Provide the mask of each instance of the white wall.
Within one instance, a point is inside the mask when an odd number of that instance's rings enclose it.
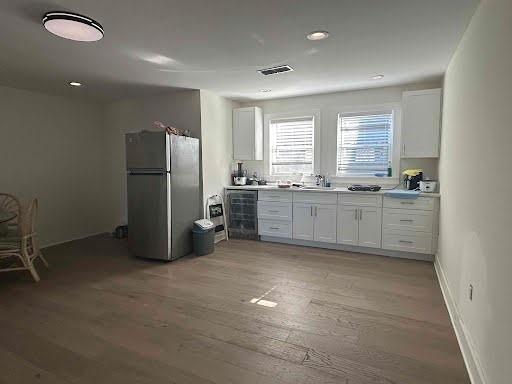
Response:
[[[298,111],[319,110],[321,123],[320,130],[320,145],[321,149],[320,172],[332,176],[336,174],[336,164],[337,118],[339,112],[344,108],[375,106],[376,105],[401,104],[403,91],[436,88],[441,87],[441,81],[403,86],[378,88],[356,91],[341,92],[262,101],[242,103],[242,107],[257,106],[262,108],[264,114],[278,114]],[[408,159],[402,160],[401,169],[415,167],[423,167],[430,177],[437,178],[437,159]],[[260,175],[269,173],[264,168],[263,161],[245,162],[245,165],[251,173],[255,170]],[[265,137],[265,146],[268,141]]]
[[[108,105],[106,112],[106,129],[105,136],[109,143],[110,149],[110,182],[112,186],[111,198],[114,209],[112,217],[112,225],[127,224],[127,204],[125,150],[124,134],[130,132],[138,132],[142,130],[154,130],[153,121],[159,121],[177,128],[190,130],[192,137],[201,138],[201,116],[200,93],[197,89],[188,91],[176,91],[156,96],[138,99],[122,100]]]
[[[107,160],[107,149],[104,137],[103,110],[99,105],[88,102],[10,88],[0,87],[0,191],[14,194],[26,202],[35,196],[40,202],[38,228],[41,244],[46,245],[65,241],[109,230],[108,194],[104,192],[108,187],[107,174],[104,165]]]
[[[475,359],[481,366],[485,382],[495,384],[511,383],[512,378],[512,285],[511,281],[512,265],[511,237],[512,231],[512,205],[511,201],[512,181],[510,170],[512,163],[512,126],[510,116],[512,93],[512,22],[512,0],[484,0],[472,20],[449,66],[445,79],[443,130],[440,167],[441,191],[440,241],[437,259],[447,280],[450,293],[462,322],[462,327]],[[474,285],[473,301],[468,298],[468,284]]]
[[[231,177],[232,155],[233,151],[232,142],[232,124],[233,108],[237,108],[239,104],[208,91],[200,90],[201,112],[201,131],[203,178],[203,200],[205,204],[208,197],[216,194],[224,196],[224,187],[231,184]]]

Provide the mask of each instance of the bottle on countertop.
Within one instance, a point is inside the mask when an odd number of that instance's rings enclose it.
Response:
[[[388,161],[387,176],[388,177],[392,177],[392,166],[391,161]]]

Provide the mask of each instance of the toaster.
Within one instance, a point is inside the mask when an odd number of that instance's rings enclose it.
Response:
[[[419,187],[421,192],[431,193],[435,192],[437,187],[437,182],[435,181],[427,180],[423,180],[418,183],[420,184]]]

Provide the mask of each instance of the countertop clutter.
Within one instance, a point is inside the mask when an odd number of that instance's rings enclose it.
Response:
[[[375,195],[383,195],[391,189],[382,189],[376,192],[364,191],[351,191],[346,187],[337,187],[329,188],[325,187],[307,186],[304,188],[295,187],[285,188],[280,188],[276,185],[265,185],[261,186],[249,185],[245,185],[243,186],[229,186],[225,188],[228,190],[249,190],[262,191],[260,190],[268,191],[301,192],[334,193],[364,194]],[[420,193],[419,196],[426,197],[432,197],[439,198],[441,195],[438,193]]]

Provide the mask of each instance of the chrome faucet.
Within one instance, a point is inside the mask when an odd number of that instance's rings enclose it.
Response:
[[[316,185],[319,186],[325,187],[325,176],[318,174],[319,175],[315,175]]]

